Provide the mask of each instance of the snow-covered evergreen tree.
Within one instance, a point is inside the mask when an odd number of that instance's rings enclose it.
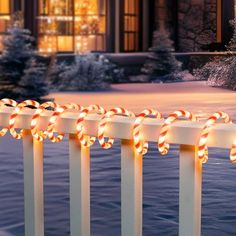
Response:
[[[226,48],[230,51],[232,52],[232,51],[236,52],[236,18],[232,20],[231,19],[230,24],[233,30],[233,34],[232,37],[229,42],[227,46],[226,44]]]
[[[16,89],[17,88],[21,78],[23,76],[26,66],[28,62],[34,55],[34,51],[32,47],[32,43],[33,39],[30,35],[30,31],[25,29],[21,28],[17,22],[8,30],[8,34],[3,43],[3,51],[0,57],[0,98],[7,97],[18,99],[19,95]]]
[[[173,42],[170,38],[170,36],[169,32],[165,31],[155,31],[153,37],[153,44],[151,48],[149,49],[150,53],[144,66],[141,71],[149,75],[153,78],[167,75],[172,74],[181,70],[181,64],[175,57],[172,53],[174,52]]]
[[[17,88],[14,89],[15,94],[19,95],[18,96],[18,100],[22,101],[24,100],[31,99],[39,101],[41,100],[41,97],[48,95],[49,91],[47,82],[46,81],[46,76],[47,70],[46,66],[42,63],[38,62],[35,58],[33,58],[29,61],[28,61],[26,69],[24,70],[24,74],[18,84]]]

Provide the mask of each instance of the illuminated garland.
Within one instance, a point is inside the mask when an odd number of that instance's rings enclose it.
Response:
[[[7,105],[12,107],[16,107],[18,103],[15,101],[11,99],[4,99],[0,100],[0,106],[2,109],[2,106],[6,106]],[[0,133],[0,137],[2,137],[7,133],[8,129],[9,128],[5,128],[1,129]]]
[[[99,123],[98,130],[98,139],[100,144],[102,148],[107,149],[111,148],[114,142],[114,139],[112,138],[108,138],[108,141],[105,141],[104,132],[105,134],[105,129],[107,124],[111,119],[113,116],[118,115],[123,115],[129,117],[135,117],[134,113],[131,112],[123,108],[121,108],[117,107],[119,108],[114,108],[109,111],[104,115]]]
[[[63,140],[65,134],[63,133],[59,133],[58,136],[54,136],[54,128],[58,119],[65,111],[73,109],[79,111],[81,110],[81,106],[77,104],[70,103],[60,107],[56,107],[55,111],[52,115],[49,121],[48,127],[47,129],[47,133],[48,137],[51,142],[56,143],[62,141],[62,138]]]
[[[48,132],[46,131],[38,131],[37,126],[38,123],[41,115],[46,109],[50,108],[55,109],[59,107],[59,105],[53,102],[46,102],[42,104],[36,109],[36,110],[32,118],[31,123],[31,131],[32,135],[36,140],[41,141],[42,141],[47,138]]]
[[[32,100],[27,100],[17,105],[14,110],[10,117],[9,122],[9,130],[12,136],[16,139],[21,139],[23,136],[23,129],[20,130],[20,133],[17,133],[14,127],[15,125],[16,119],[19,114],[23,108],[28,107],[26,106],[31,106],[37,108],[41,105],[37,102]]]
[[[189,111],[179,110],[180,111],[176,111],[169,115],[164,122],[164,124],[162,125],[158,141],[158,149],[161,155],[165,155],[168,153],[169,149],[169,145],[166,141],[167,136],[168,132],[170,129],[172,124],[179,118],[186,118],[192,121],[196,121],[197,120],[195,116],[191,113]]]
[[[208,119],[205,124],[201,133],[198,145],[198,155],[199,159],[201,159],[203,163],[206,163],[208,159],[208,152],[207,143],[208,137],[212,128],[215,124],[217,120],[222,119],[223,119],[224,123],[232,123],[231,119],[227,113],[223,112],[216,112],[210,117]]]
[[[137,117],[134,123],[133,130],[134,147],[137,152],[138,153],[144,155],[147,153],[148,149],[148,142],[142,140],[144,139],[141,136],[141,127],[145,117],[150,116],[154,116],[158,119],[161,119],[162,117],[161,113],[153,109],[146,109],[140,113]]]
[[[90,106],[82,110],[80,115],[79,116],[77,120],[76,131],[77,129],[77,135],[79,140],[81,144],[87,147],[88,147],[92,146],[95,142],[96,141],[96,137],[86,137],[84,134],[84,125],[83,125],[85,117],[91,112],[95,112],[99,114],[103,115],[106,113],[105,109],[98,105],[90,105]]]
[[[30,127],[31,133],[34,139],[43,142],[47,137],[52,142],[56,143],[61,141],[65,134],[60,132],[57,136],[54,136],[55,131],[55,127],[60,117],[70,109],[79,113],[76,123],[76,134],[79,142],[84,146],[89,147],[94,144],[96,137],[90,137],[85,134],[85,124],[84,126],[85,119],[90,113],[97,114],[102,116],[98,126],[98,135],[97,133],[98,140],[102,148],[107,149],[111,148],[114,142],[114,139],[110,137],[105,137],[105,133],[107,124],[115,115],[126,116],[131,118],[135,118],[132,130],[132,134],[134,142],[134,147],[136,152],[142,155],[146,154],[148,150],[148,142],[143,139],[142,132],[142,125],[146,117],[150,117],[161,120],[162,116],[157,110],[151,109],[144,109],[139,115],[135,116],[135,114],[123,108],[114,108],[106,112],[104,108],[98,105],[91,105],[85,108],[77,104],[71,103],[61,106],[53,102],[46,102],[40,105],[38,102],[31,100],[24,101],[18,104],[17,102],[11,99],[0,99],[0,110],[5,106],[9,106],[14,108],[9,119],[9,127],[3,127],[0,131],[0,137],[3,137],[9,129],[11,135],[16,139],[21,139],[23,136],[23,129],[21,129],[19,133],[16,132],[15,125],[17,117],[24,108],[29,107],[35,108],[35,111],[32,117]],[[227,113],[223,112],[217,112],[208,118],[201,132],[198,142],[198,156],[202,163],[206,163],[208,159],[208,154],[207,143],[209,135],[213,127],[219,119],[223,119],[223,123],[232,123],[231,119]],[[162,156],[169,152],[169,144],[167,141],[167,136],[172,124],[180,118],[184,118],[194,122],[197,121],[197,117],[188,111],[179,110],[172,113],[165,119],[163,124],[161,127],[158,139],[158,149]],[[46,131],[42,131],[38,129],[39,120],[44,111],[50,108],[54,110],[49,120]],[[231,148],[230,157],[231,162],[236,163],[236,139]]]

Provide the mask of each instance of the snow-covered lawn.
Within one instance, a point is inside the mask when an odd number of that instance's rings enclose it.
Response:
[[[229,114],[236,117],[236,92],[218,88],[214,88],[207,86],[205,82],[200,82],[188,82],[165,84],[125,84],[113,85],[111,91],[101,92],[89,92],[67,93],[58,93],[50,94],[50,96],[55,98],[55,101],[62,104],[68,102],[76,102],[85,105],[94,104],[99,104],[108,109],[115,106],[122,106],[135,112],[139,112],[145,108],[155,108],[166,114],[177,109],[187,109],[193,112],[198,113],[210,114],[215,111],[222,110],[229,112]]]

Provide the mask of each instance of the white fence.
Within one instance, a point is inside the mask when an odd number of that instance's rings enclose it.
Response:
[[[175,143],[180,145],[179,178],[179,235],[184,236],[197,236],[201,235],[201,210],[202,178],[202,164],[197,155],[197,149],[196,145],[204,123],[193,123],[186,121],[179,121],[172,125],[171,129],[167,137],[167,141],[171,143]],[[133,144],[132,129],[135,118],[115,117],[107,125],[106,136],[122,140],[121,145],[121,186],[122,236],[142,236],[142,198],[143,182],[142,170],[143,162],[142,155],[138,155],[134,150]],[[60,117],[56,125],[56,131],[69,134],[70,189],[70,228],[71,236],[90,236],[90,152],[89,148],[81,146],[75,136],[77,115],[74,113],[68,113]],[[43,171],[43,142],[39,142],[33,139],[29,130],[32,116],[34,111],[26,108],[19,116],[16,123],[16,128],[20,128],[25,129],[23,140],[24,158],[24,177],[25,211],[25,236],[44,236],[44,214]],[[211,132],[208,142],[208,147],[230,148],[236,136],[236,125],[232,124],[217,124]],[[156,142],[163,122],[148,118],[144,121],[142,129],[143,138],[148,141]],[[100,115],[90,115],[85,119],[86,135],[96,136],[98,123],[100,119]],[[5,107],[0,114],[0,126],[4,127],[8,126],[9,117],[14,108]],[[40,130],[45,130],[49,119],[52,113],[47,110],[40,119],[39,126]]]

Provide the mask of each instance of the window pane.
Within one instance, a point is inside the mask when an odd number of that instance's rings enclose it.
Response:
[[[10,4],[9,0],[1,0],[0,3],[0,14],[10,14]]]
[[[124,51],[138,51],[139,49],[139,7],[140,1],[138,0],[123,0],[125,1],[124,8],[125,6],[124,13]]]
[[[39,26],[41,35],[53,34],[58,36],[57,45],[57,51],[78,51],[82,52],[87,51],[101,50],[105,50],[106,18],[106,0],[57,0],[59,1],[51,0],[40,0],[40,9]]]

